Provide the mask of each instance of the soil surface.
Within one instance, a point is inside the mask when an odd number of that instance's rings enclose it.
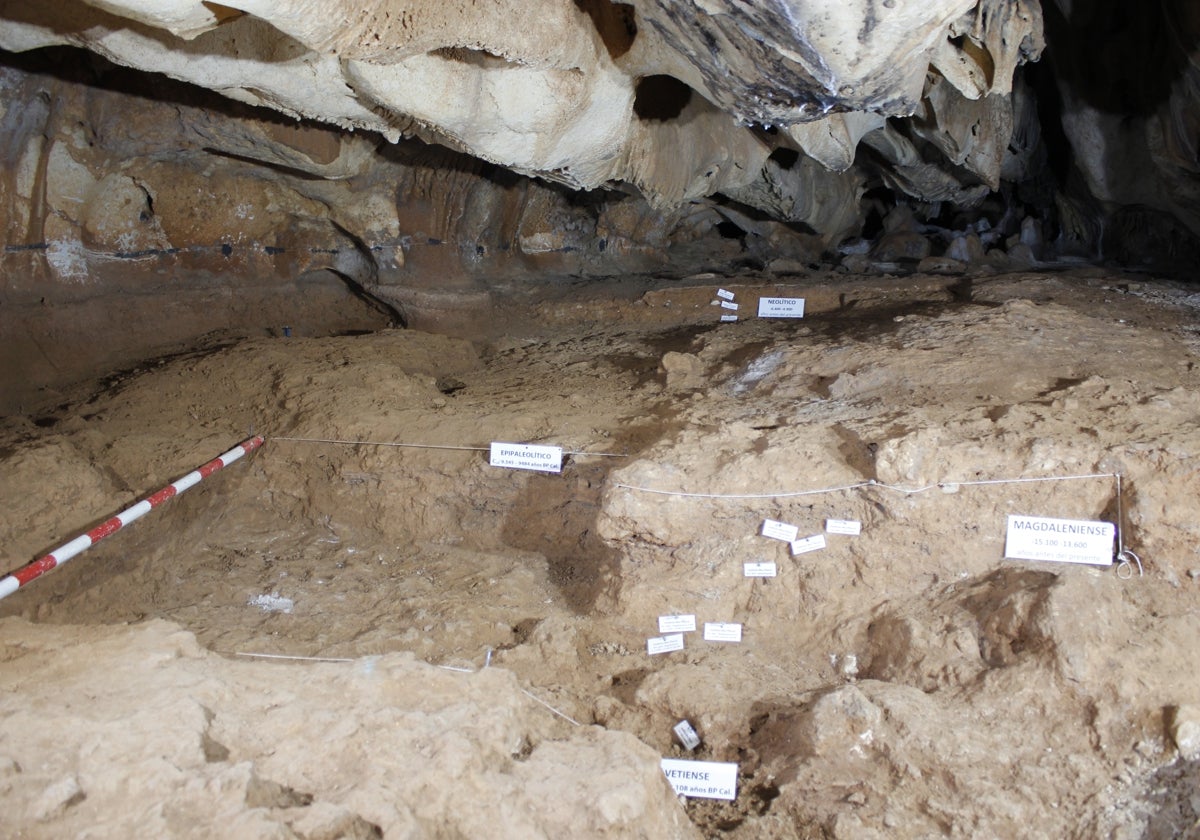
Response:
[[[105,378],[36,413],[0,418],[0,536],[11,571],[256,433],[268,437],[263,447],[0,603],[0,801],[6,837],[339,837],[1200,838],[1200,747],[1185,725],[1200,703],[1200,293],[1193,287],[1087,269],[1063,274],[771,282],[759,276],[695,276],[640,293],[497,300],[498,319],[472,339],[399,329],[342,337],[253,338],[183,353]],[[1107,566],[1005,559],[1008,515],[1114,522],[1126,563]],[[657,765],[661,756],[738,763],[735,801],[676,798]],[[491,468],[486,450],[493,440],[556,445],[566,449],[560,474]],[[648,655],[660,615],[695,615],[681,651]],[[799,539],[823,534],[825,546],[802,554],[759,533],[766,518],[796,526]],[[759,296],[806,297],[804,319],[755,319]],[[741,642],[705,641],[704,623],[739,623]],[[734,291],[740,320],[722,323],[717,289]],[[671,731],[687,718],[703,741],[689,753]],[[861,522],[860,535],[826,533],[828,519]],[[774,564],[775,577],[747,577],[747,563]]]

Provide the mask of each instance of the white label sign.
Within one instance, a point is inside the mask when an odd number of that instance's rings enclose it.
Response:
[[[751,577],[774,578],[777,574],[777,567],[775,562],[749,562],[744,564],[744,577]]]
[[[679,739],[681,744],[688,750],[693,750],[700,745],[701,740],[690,722],[686,720],[682,720],[672,728]]]
[[[658,628],[660,633],[678,633],[695,631],[696,627],[695,615],[681,615],[670,615],[660,616],[658,620]]]
[[[764,536],[788,542],[794,541],[797,537],[799,527],[768,519],[763,522],[760,534]]]
[[[1008,515],[1005,554],[1006,558],[1104,565],[1112,565],[1115,525],[1107,522],[1070,520],[1013,515]]]
[[[826,540],[822,533],[791,542],[791,552],[793,556],[826,548]]]
[[[736,796],[738,765],[734,763],[708,762],[663,758],[661,764],[664,773],[676,794],[696,798],[734,800]]]
[[[738,316],[729,314],[724,314],[720,317],[721,322],[735,322],[738,320]]]
[[[861,535],[861,521],[849,520],[827,519],[826,522],[826,532],[835,534],[850,535]]]
[[[682,634],[673,634],[660,637],[655,637],[647,639],[647,651],[649,655],[652,655],[682,650],[684,649],[684,642]]]
[[[741,642],[742,638],[742,625],[739,623],[712,623],[706,622],[704,626],[704,639],[707,641],[730,642]]]
[[[731,291],[722,288],[717,291],[717,296],[722,299],[728,301],[732,301],[735,297],[735,293]]]
[[[803,318],[805,298],[776,298],[764,297],[759,299],[758,317]]]
[[[562,448],[554,446],[530,445],[510,443],[492,442],[490,448],[490,466],[558,473],[561,472]]]
[[[739,304],[729,301],[721,301],[721,307],[725,309],[735,311],[739,309]]]

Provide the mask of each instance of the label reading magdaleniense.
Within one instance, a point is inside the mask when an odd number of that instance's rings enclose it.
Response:
[[[1109,522],[1069,520],[1015,515],[1009,515],[1005,554],[1006,558],[1103,565],[1112,565],[1115,526]]]

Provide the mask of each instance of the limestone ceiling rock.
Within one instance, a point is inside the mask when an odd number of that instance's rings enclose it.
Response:
[[[858,194],[865,176],[853,171],[860,142],[869,143],[890,184],[922,198],[969,198],[996,186],[1014,123],[1010,101],[1015,66],[1038,57],[1042,48],[1041,9],[1034,0],[637,0],[630,5],[601,0],[383,0],[355,4],[326,0],[241,0],[228,6],[190,0],[0,0],[0,47],[14,52],[61,44],[88,48],[119,64],[172,76],[254,105],[389,137],[414,136],[580,189],[626,181],[662,208],[719,192],[762,203],[761,210],[803,220],[819,232],[844,229],[846,209],[809,202],[799,211],[794,196],[821,184],[840,194]],[[844,175],[829,183],[809,166],[768,166],[769,155],[783,147]],[[885,121],[890,117],[912,118],[901,129]]]

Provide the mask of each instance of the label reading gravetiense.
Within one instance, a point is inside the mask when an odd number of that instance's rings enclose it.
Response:
[[[558,473],[561,472],[562,447],[496,442],[492,442],[490,448],[490,466]]]
[[[758,317],[803,318],[804,314],[805,298],[774,298],[764,297],[759,299]]]
[[[735,311],[739,309],[739,304],[729,301],[721,301],[721,307],[728,310],[733,310]]]
[[[663,758],[661,762],[662,769],[676,794],[697,798],[732,800],[736,799],[736,794],[738,767],[737,763],[706,762]]]
[[[1006,558],[1102,565],[1111,565],[1113,561],[1113,545],[1115,526],[1109,522],[1069,520],[1015,515],[1009,515],[1005,553]]]

